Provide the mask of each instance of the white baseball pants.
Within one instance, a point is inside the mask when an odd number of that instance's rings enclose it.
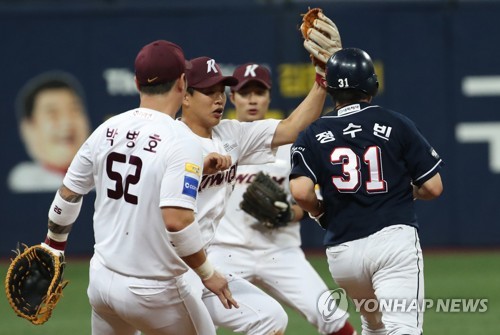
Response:
[[[412,335],[418,335],[422,334],[423,312],[415,306],[422,306],[424,295],[423,259],[417,230],[413,227],[405,225],[393,225],[385,228],[367,237],[327,248],[326,253],[328,258],[329,268],[333,278],[339,286],[346,290],[348,295],[360,309],[362,317],[362,335],[382,334],[395,335],[407,334]]]
[[[225,274],[233,297],[239,305],[239,308],[225,309],[217,296],[204,287],[201,281],[194,271],[191,270],[186,273],[186,280],[193,289],[202,299],[208,310],[214,324],[218,327],[223,327],[231,330],[235,332],[250,335],[280,335],[284,334],[288,321],[287,314],[279,303],[260,289],[241,277],[231,274]]]
[[[251,249],[238,246],[226,246],[212,245],[209,249],[209,256],[212,262],[225,271],[236,274],[249,281],[262,287],[274,297],[285,303],[303,315],[310,323],[316,327],[321,334],[330,334],[342,328],[350,315],[346,312],[341,318],[331,321],[325,321],[317,310],[318,298],[329,288],[307,260],[304,253],[300,247],[257,249]]]
[[[164,281],[136,278],[121,275],[106,268],[94,256],[91,260],[89,275],[89,286],[87,291],[92,309],[92,315],[91,322],[93,335],[137,335],[141,332],[145,335],[176,335],[180,334],[195,335],[216,334],[215,328],[207,309],[200,298],[192,293],[183,276]]]

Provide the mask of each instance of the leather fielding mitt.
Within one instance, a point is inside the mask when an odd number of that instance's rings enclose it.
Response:
[[[308,12],[302,15],[302,23],[300,27],[300,30],[304,39],[304,48],[309,52],[311,60],[316,69],[317,76],[321,77],[322,75],[324,81],[326,63],[331,55],[343,48],[339,31],[335,23],[324,14],[321,8],[313,8],[308,10]]]
[[[258,220],[262,224],[266,227],[271,229],[286,226],[289,222],[293,220],[293,211],[287,200],[287,196],[283,189],[274,181],[273,181],[269,175],[259,172],[255,177],[253,182],[249,186],[243,195],[243,199],[240,204],[241,209]]]
[[[62,295],[62,291],[69,281],[63,281],[64,259],[64,255],[57,255],[40,245],[30,246],[23,245],[25,251],[21,251],[19,246],[16,251],[17,255],[12,261],[8,269],[5,282],[6,295],[9,303],[17,315],[28,320],[35,325],[40,325],[46,322],[50,318],[55,307]]]

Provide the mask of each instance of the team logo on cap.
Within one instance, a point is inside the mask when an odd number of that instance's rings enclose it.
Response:
[[[252,65],[247,65],[245,70],[244,77],[250,77],[248,76],[255,77],[257,76],[257,75],[255,71],[258,67],[258,65],[256,64],[250,64]]]
[[[209,73],[213,71],[214,73],[218,73],[217,67],[214,65],[216,64],[214,59],[210,59],[208,60],[207,61],[207,73]]]

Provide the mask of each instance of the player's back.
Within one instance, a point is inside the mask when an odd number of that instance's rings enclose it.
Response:
[[[311,160],[327,208],[326,219],[331,223],[325,239],[326,244],[335,244],[369,235],[387,226],[402,223],[418,227],[413,205],[411,182],[419,172],[414,166],[420,160],[429,160],[425,157],[418,157],[422,152],[418,151],[412,152],[410,143],[416,138],[421,141],[415,126],[409,119],[398,113],[384,109],[378,106],[360,103],[348,106],[339,110],[338,115],[333,112],[322,117],[312,124],[304,135],[314,152],[315,158]]]
[[[163,189],[175,185],[162,185],[165,172],[168,164],[172,164],[177,144],[183,141],[196,141],[192,134],[181,127],[168,115],[144,108],[138,108],[118,115],[108,120],[95,130],[83,146],[77,156],[78,161],[86,160],[92,167],[92,176],[79,174],[83,169],[80,164],[73,164],[65,181],[69,183],[68,187],[78,190],[85,189],[94,184],[96,189],[95,212],[94,216],[95,252],[103,264],[115,271],[126,275],[155,278],[166,278],[183,273],[187,268],[170,246],[167,238],[160,208],[160,201],[165,197]]]

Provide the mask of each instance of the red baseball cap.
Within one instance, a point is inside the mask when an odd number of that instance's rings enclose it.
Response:
[[[272,85],[271,74],[269,70],[265,67],[261,65],[254,63],[247,63],[237,67],[234,71],[233,76],[238,79],[238,84],[230,89],[233,91],[238,91],[244,86],[248,83],[252,81],[256,81],[262,84],[268,89],[270,89]]]
[[[208,57],[199,57],[190,60],[191,65],[192,63],[192,68],[186,71],[186,75],[188,83],[188,87],[191,87],[197,89],[201,89],[210,87],[220,83],[222,83],[226,86],[233,86],[238,84],[238,80],[232,76],[223,76],[221,70],[219,66],[215,61],[215,60]]]
[[[151,86],[166,83],[174,80],[180,77],[182,73],[185,73],[185,70],[191,66],[185,59],[183,51],[179,46],[171,42],[163,40],[158,40],[146,45],[139,52],[135,60],[135,75],[139,84],[143,86]]]

